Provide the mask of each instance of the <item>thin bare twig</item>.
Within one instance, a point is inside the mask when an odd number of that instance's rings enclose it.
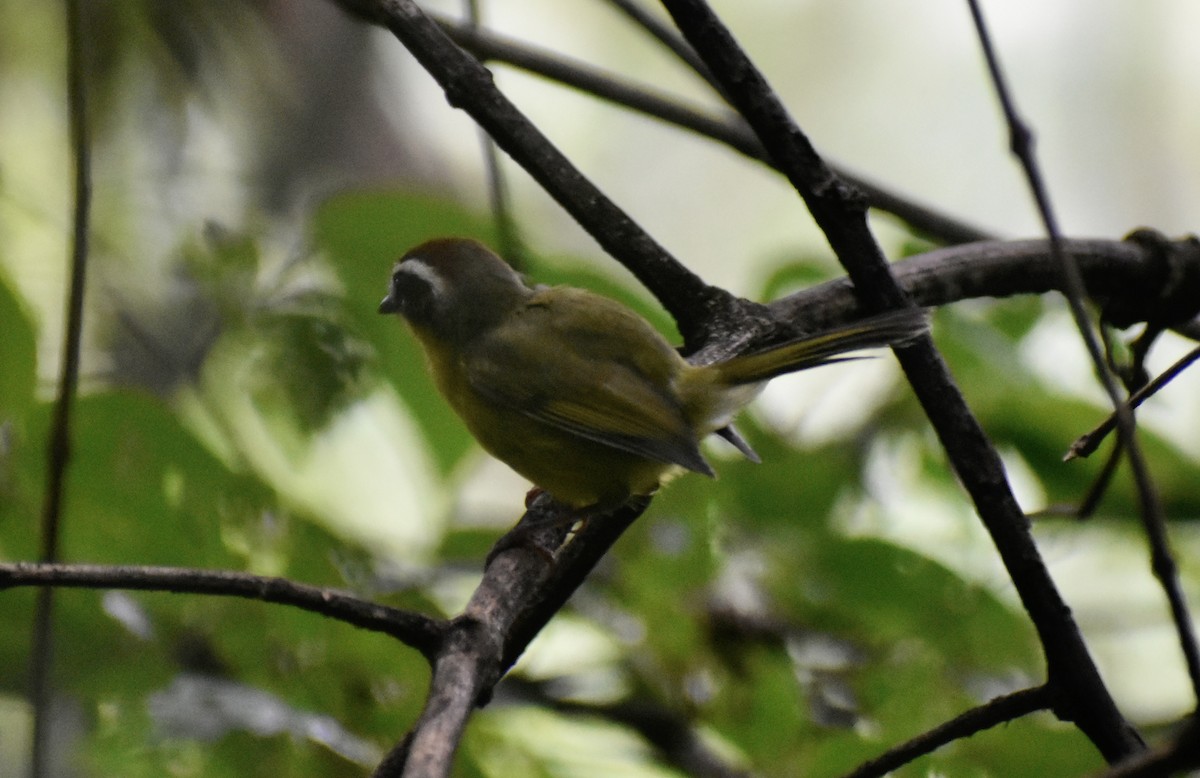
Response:
[[[507,262],[518,270],[523,270],[526,266],[524,246],[519,234],[505,177],[495,142],[485,130],[477,127],[483,156],[488,185],[489,206],[496,228],[496,250]],[[469,29],[477,35],[481,26],[481,13],[479,0],[464,0]]]
[[[118,589],[236,597],[292,606],[366,629],[387,634],[431,657],[440,645],[446,627],[442,622],[420,614],[374,603],[341,591],[307,585],[281,578],[260,576],[247,573],[155,566],[121,566],[69,564],[0,563],[0,589],[34,586],[65,588]]]
[[[990,728],[1051,707],[1053,703],[1051,691],[1047,686],[1039,686],[1003,695],[963,713],[951,720],[889,750],[880,756],[862,764],[842,778],[879,778],[956,740],[964,739]]]
[[[978,0],[967,0],[992,81],[1009,127],[1011,148],[1022,164],[1046,232],[1050,239],[1052,253],[1064,276],[1067,298],[1072,315],[1095,368],[1096,373],[1115,410],[1117,428],[1133,474],[1140,502],[1140,515],[1150,543],[1153,570],[1163,588],[1168,600],[1191,681],[1195,699],[1200,702],[1200,651],[1166,530],[1160,502],[1138,442],[1132,409],[1124,400],[1115,377],[1109,369],[1097,337],[1089,321],[1084,302],[1085,288],[1079,268],[1061,248],[1061,234],[1035,153],[1033,132],[1018,111],[991,41]]]
[[[1120,464],[1123,452],[1119,438],[1116,444],[1106,459],[1100,471],[1077,504],[1056,504],[1047,506],[1041,510],[1029,514],[1034,519],[1045,517],[1065,517],[1083,521],[1092,517],[1102,501]]]
[[[91,176],[85,73],[82,10],[79,0],[66,0],[67,81],[71,150],[74,161],[74,206],[70,282],[60,377],[47,451],[47,481],[40,528],[41,545],[39,558],[44,562],[56,562],[59,557],[59,542],[67,469],[71,454],[71,415],[77,391],[90,218]],[[31,751],[31,777],[40,778],[47,774],[53,657],[54,590],[45,587],[38,592],[35,609],[30,663],[31,699],[33,710],[33,733]]]
[[[1058,688],[1055,711],[1060,717],[1074,721],[1107,758],[1114,761],[1142,748],[1141,738],[1121,715],[1103,683],[1074,620],[1048,572],[1030,532],[1028,522],[1011,491],[998,455],[970,410],[928,337],[893,350],[990,534],[1040,637],[1050,669],[1050,682]],[[801,196],[854,283],[868,311],[908,305],[867,225],[862,203],[825,164],[765,80],[728,31],[703,0],[661,0],[682,32],[718,79]]]

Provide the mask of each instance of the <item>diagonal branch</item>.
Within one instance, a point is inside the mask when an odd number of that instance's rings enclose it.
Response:
[[[552,197],[612,256],[624,264],[675,318],[686,341],[694,351],[713,340],[747,340],[746,333],[755,334],[767,323],[760,309],[706,283],[666,251],[626,213],[585,177],[495,85],[489,71],[455,43],[413,0],[335,0],[348,11],[387,27],[439,84],[451,106],[463,109]]]
[[[1118,711],[1091,658],[1077,626],[1039,554],[1027,521],[1012,492],[999,457],[927,337],[894,351],[963,484],[971,496],[982,519],[1039,634],[1047,658],[1050,682],[1056,688],[1055,709],[1059,716],[1075,722],[1111,762],[1140,749],[1143,741]],[[762,76],[704,0],[662,0],[679,28],[708,66],[800,194],[852,279],[868,311],[908,305],[866,223],[863,204],[856,194],[828,168]]]
[[[1113,407],[1118,434],[1131,469],[1139,498],[1140,516],[1150,544],[1152,568],[1165,593],[1175,622],[1177,634],[1193,688],[1193,698],[1200,703],[1200,649],[1166,530],[1161,504],[1138,440],[1132,407],[1125,402],[1116,378],[1105,361],[1099,341],[1089,321],[1084,305],[1084,283],[1078,267],[1061,249],[1061,234],[1035,153],[1033,132],[1018,112],[990,38],[978,0],[967,0],[992,82],[995,87],[1010,133],[1012,151],[1021,163],[1051,245],[1052,254],[1064,278],[1069,308],[1095,369],[1096,374]]]

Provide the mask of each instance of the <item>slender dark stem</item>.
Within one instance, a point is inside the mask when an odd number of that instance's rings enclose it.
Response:
[[[1003,695],[963,713],[951,720],[889,750],[880,756],[861,765],[846,775],[842,778],[880,778],[895,770],[956,740],[967,738],[987,729],[1051,707],[1053,700],[1048,686],[1040,686]]]
[[[60,535],[67,469],[71,454],[71,416],[78,380],[91,198],[90,157],[81,12],[80,0],[66,0],[67,81],[71,149],[74,162],[74,207],[70,283],[60,377],[47,451],[47,480],[40,527],[41,542],[39,558],[44,562],[58,561],[60,550]],[[33,710],[33,730],[30,774],[35,778],[47,775],[52,693],[54,590],[49,588],[39,589],[35,609],[30,664],[30,693]]]
[[[19,587],[38,586],[62,588],[119,589],[236,597],[292,606],[366,629],[387,634],[431,657],[439,646],[445,629],[442,622],[420,614],[374,603],[341,591],[307,585],[276,577],[267,577],[231,571],[216,571],[156,566],[120,566],[73,564],[0,563],[0,590]]]
[[[979,3],[975,0],[967,0],[991,77],[1009,127],[1012,151],[1021,162],[1051,245],[1052,253],[1064,276],[1070,310],[1092,361],[1097,375],[1115,410],[1116,425],[1133,474],[1139,497],[1141,518],[1150,543],[1153,570],[1165,592],[1171,609],[1196,700],[1200,703],[1200,650],[1166,530],[1159,498],[1137,439],[1135,422],[1131,407],[1125,402],[1116,378],[1108,368],[1100,343],[1089,321],[1084,302],[1085,288],[1080,269],[1063,250],[1061,234],[1035,153],[1033,133],[1018,111],[991,41]]]
[[[521,270],[526,266],[524,247],[517,228],[507,184],[495,142],[487,132],[478,128],[488,185],[489,205],[497,231],[496,240],[498,253],[514,268]],[[481,24],[480,0],[464,0],[469,29],[478,35]]]
[[[1107,759],[1114,761],[1143,747],[1140,736],[1119,713],[1087,649],[1077,625],[1038,552],[1027,521],[1008,484],[999,456],[967,405],[940,356],[926,337],[894,352],[991,536],[1041,639],[1048,661],[1050,682],[1061,692],[1055,696],[1055,711],[1063,718],[1075,721]],[[717,78],[801,196],[852,280],[867,312],[909,304],[868,228],[862,201],[828,168],[763,77],[704,0],[662,0],[680,29]]]

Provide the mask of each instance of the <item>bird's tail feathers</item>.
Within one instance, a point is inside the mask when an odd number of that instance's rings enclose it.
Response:
[[[904,308],[876,315],[845,326],[801,337],[755,353],[746,354],[715,365],[721,382],[733,386],[764,381],[779,375],[837,362],[859,359],[865,357],[841,356],[848,352],[871,348],[903,344],[926,333],[929,325],[926,310],[918,308]]]

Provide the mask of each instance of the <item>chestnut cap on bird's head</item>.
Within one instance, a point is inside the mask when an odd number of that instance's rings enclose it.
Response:
[[[377,308],[381,314],[400,314],[413,325],[424,329],[436,336],[458,340],[468,337],[501,318],[534,293],[517,272],[486,247],[473,240],[456,238],[430,240],[410,250],[395,264],[388,292]]]

